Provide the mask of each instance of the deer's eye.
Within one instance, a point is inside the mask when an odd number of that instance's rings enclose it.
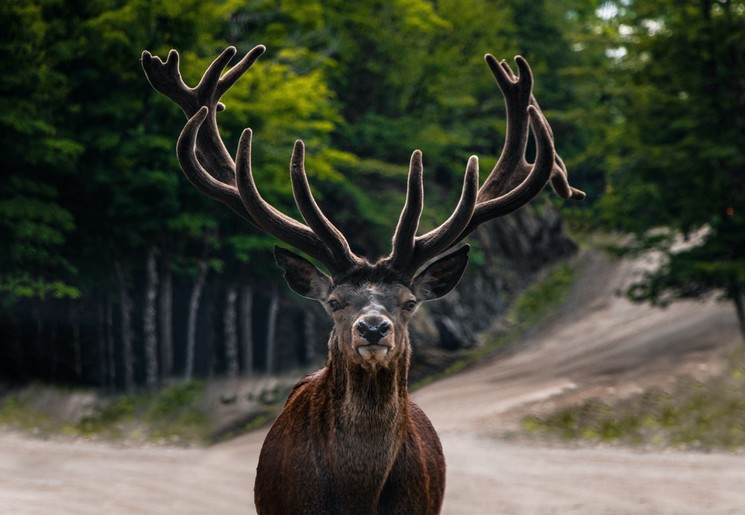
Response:
[[[337,310],[341,309],[342,306],[341,306],[340,302],[335,299],[329,299],[328,304],[329,308],[333,311],[337,311]]]
[[[406,311],[412,311],[416,308],[417,304],[417,302],[413,300],[408,300],[410,301],[406,301],[403,305],[403,309]]]

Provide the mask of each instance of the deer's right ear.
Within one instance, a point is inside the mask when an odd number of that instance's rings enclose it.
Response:
[[[275,246],[274,253],[276,263],[285,271],[284,277],[290,288],[301,296],[316,300],[323,302],[327,298],[333,284],[331,278],[316,267],[312,263],[300,256],[279,246]]]

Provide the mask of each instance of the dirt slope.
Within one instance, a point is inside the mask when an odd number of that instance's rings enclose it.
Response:
[[[589,264],[565,312],[530,341],[523,351],[437,383],[414,395],[439,431],[448,461],[448,488],[443,512],[447,514],[505,513],[664,514],[745,513],[745,455],[690,453],[670,450],[649,452],[613,447],[563,447],[503,438],[526,413],[541,413],[591,396],[622,397],[651,386],[665,384],[681,373],[703,376],[717,372],[733,347],[740,344],[734,310],[724,304],[684,302],[663,310],[631,304],[613,293],[634,276],[645,263],[612,264],[594,260]]]
[[[634,450],[611,447],[566,447],[504,438],[522,416],[595,395],[621,396],[669,380],[678,373],[708,374],[717,371],[730,348],[739,343],[734,312],[726,305],[712,303],[681,303],[664,310],[632,305],[612,293],[638,271],[639,263],[615,265],[593,259],[586,264],[584,275],[562,315],[531,338],[524,350],[438,382],[413,395],[440,432],[448,463],[448,482],[444,514],[643,513],[745,513],[745,459],[743,455]],[[175,513],[214,514],[253,513],[252,488],[257,458],[265,432],[259,431],[208,449],[136,448],[83,442],[43,441],[11,433],[0,433],[0,513],[26,514]]]

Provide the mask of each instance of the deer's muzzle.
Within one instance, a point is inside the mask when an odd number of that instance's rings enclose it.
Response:
[[[391,321],[383,316],[376,314],[362,316],[353,324],[353,342],[355,348],[361,356],[367,360],[378,360],[386,357],[388,353],[393,347],[393,325]]]

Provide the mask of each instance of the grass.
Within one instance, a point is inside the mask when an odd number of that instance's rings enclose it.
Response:
[[[167,386],[156,392],[140,392],[135,394],[104,396],[85,390],[43,385],[31,385],[8,393],[0,398],[0,428],[9,428],[44,437],[58,435],[118,441],[185,446],[211,444],[231,438],[265,425],[276,417],[291,389],[290,385],[280,383],[254,394],[249,394],[245,413],[231,422],[218,416],[225,405],[237,401],[216,400],[208,384],[202,381],[190,381]]]
[[[9,395],[0,402],[0,426],[9,427],[29,432],[36,433],[41,432],[46,433],[60,426],[59,421],[50,415],[41,411],[30,408],[23,403],[19,398],[14,395]]]
[[[530,416],[523,419],[523,426],[529,433],[567,441],[583,441],[680,448],[700,450],[724,450],[745,449],[745,351],[733,356],[729,369],[723,375],[698,382],[691,378],[681,378],[669,389],[653,388],[629,398],[611,404],[595,397],[580,404],[559,410],[545,417]]]
[[[515,300],[507,315],[507,320],[516,330],[523,331],[528,329],[544,318],[564,301],[572,286],[575,276],[573,268],[566,262],[553,267],[545,277],[530,286]]]
[[[112,440],[125,440],[143,442],[157,442],[184,445],[207,442],[210,434],[209,420],[200,403],[205,384],[197,380],[185,383],[169,386],[155,393],[142,393],[97,399],[95,403],[85,408],[82,414],[71,416],[59,412],[52,406],[57,398],[68,398],[72,393],[60,388],[35,386],[8,394],[0,400],[0,425],[39,435],[61,434],[73,437],[97,437]],[[48,402],[39,402],[38,398],[45,398]]]

